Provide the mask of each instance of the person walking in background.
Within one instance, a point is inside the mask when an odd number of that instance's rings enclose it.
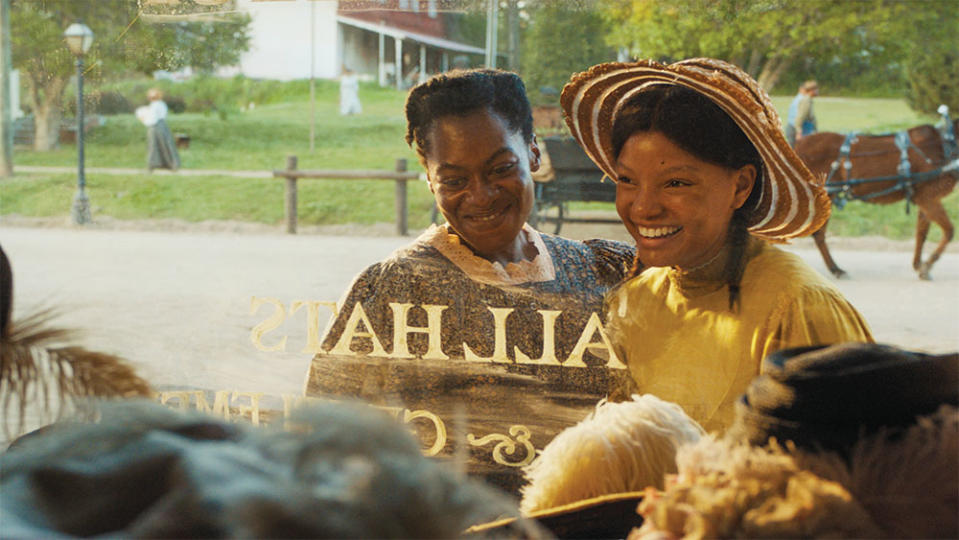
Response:
[[[797,141],[804,136],[817,132],[817,125],[813,107],[813,98],[819,95],[818,84],[815,80],[809,80],[800,85],[798,92],[789,107],[785,132],[788,143],[794,147]]]
[[[163,99],[163,92],[156,88],[152,88],[146,93],[150,104],[137,108],[135,115],[148,128],[147,135],[147,165],[148,171],[158,168],[163,168],[175,171],[180,167],[180,160],[174,139],[165,119],[168,113],[168,108]]]
[[[359,85],[359,79],[357,74],[350,69],[344,67],[340,80],[340,115],[360,114],[362,111],[362,106],[358,95]]]

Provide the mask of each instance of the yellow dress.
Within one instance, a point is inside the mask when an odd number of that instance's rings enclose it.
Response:
[[[855,341],[872,342],[873,338],[865,320],[834,286],[794,255],[751,236],[746,251],[747,263],[741,282],[740,301],[736,312],[730,311],[728,289],[721,277],[727,254],[723,253],[704,267],[687,272],[665,267],[648,268],[610,293],[607,316],[609,335],[620,358],[626,362],[639,390],[679,404],[708,431],[724,431],[734,421],[734,404],[760,370],[762,358],[784,348]]]

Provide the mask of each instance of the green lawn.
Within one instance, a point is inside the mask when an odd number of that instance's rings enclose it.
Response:
[[[338,113],[338,97],[335,86],[323,85],[316,97],[315,151],[311,152],[309,142],[311,107],[308,99],[260,106],[233,114],[224,119],[212,114],[189,113],[169,115],[168,122],[173,132],[189,134],[191,141],[190,148],[181,154],[184,168],[211,169],[267,170],[284,167],[286,154],[296,154],[299,158],[300,168],[394,168],[395,158],[408,158],[415,167],[415,157],[404,141],[405,125],[403,110],[405,95],[397,91],[364,86],[363,98],[364,114],[342,118]],[[84,141],[87,167],[145,167],[145,130],[132,114],[105,116],[106,124],[91,131]],[[76,165],[76,147],[70,143],[52,152],[37,152],[17,147],[14,158],[15,165]]]
[[[904,100],[881,98],[849,98],[821,96],[814,99],[814,111],[820,131],[846,132],[855,131],[878,133],[893,131],[925,123],[935,124],[939,120],[939,116],[920,115],[909,109]],[[771,100],[784,121],[793,96],[773,96]]]
[[[177,218],[195,222],[207,220],[233,220],[278,224],[284,220],[284,183],[282,179],[257,179],[216,176],[179,177],[163,176],[88,175],[87,191],[94,215],[106,215],[121,219],[156,218]],[[331,224],[348,223],[369,224],[395,221],[394,198],[394,182],[379,180],[301,180],[298,184],[298,216],[300,224]],[[71,174],[18,176],[11,180],[0,180],[2,214],[16,214],[28,216],[67,216],[76,187],[76,176]],[[409,225],[413,229],[428,226],[432,199],[424,182],[408,182]]]
[[[298,155],[300,168],[353,169],[393,169],[396,158],[406,158],[412,171],[421,168],[405,142],[404,93],[365,84],[360,90],[364,108],[362,116],[339,117],[336,86],[328,83],[319,85],[316,102],[315,150],[310,151],[309,134],[311,111],[309,100],[301,95],[283,103],[263,105],[229,115],[226,119],[197,113],[170,115],[171,130],[191,135],[191,148],[180,152],[184,167],[194,169],[272,170],[284,167],[287,154]],[[155,218],[178,218],[193,221],[227,219],[277,224],[283,220],[283,182],[277,179],[251,179],[216,176],[200,177],[145,175],[118,176],[87,173],[88,191],[95,215],[107,215],[120,219]],[[373,181],[304,180],[299,183],[299,215],[301,224],[363,223],[394,222],[393,182]],[[918,117],[900,100],[819,97],[815,104],[821,130],[886,131],[937,120],[931,117]],[[20,174],[12,179],[0,180],[0,214],[51,216],[68,215],[76,180],[74,174]],[[87,167],[143,167],[145,156],[144,128],[130,115],[106,116],[106,124],[93,130],[86,140]],[[844,209],[835,211],[830,227],[831,234],[851,236],[878,234],[894,238],[910,238],[913,232],[916,211],[906,216],[904,202],[884,207],[853,202]],[[76,166],[76,146],[66,145],[52,152],[37,152],[17,146],[14,157],[15,165],[45,165]],[[409,184],[410,228],[426,226],[432,199],[424,184],[414,181]],[[959,196],[955,192],[945,200],[952,219],[959,223]],[[774,105],[784,113],[792,96],[774,96]],[[581,203],[573,208],[613,209],[611,205]]]

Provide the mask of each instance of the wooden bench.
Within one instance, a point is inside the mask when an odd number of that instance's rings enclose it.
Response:
[[[530,221],[532,225],[538,227],[545,222],[555,223],[554,233],[558,235],[564,223],[619,223],[620,219],[604,218],[579,218],[570,216],[569,202],[615,202],[616,187],[612,180],[607,179],[603,180],[603,173],[589,158],[576,141],[572,137],[558,136],[551,136],[540,139],[553,172],[553,179],[545,182],[537,182],[535,187],[536,203]]]
[[[77,141],[77,130],[76,119],[72,118],[62,119],[59,134],[59,142],[63,144],[75,144]],[[90,133],[93,128],[101,126],[105,124],[105,120],[103,116],[96,114],[91,114],[84,117],[84,134]]]
[[[190,145],[191,139],[189,135],[185,133],[176,133],[173,134],[175,141],[176,147],[179,149],[188,149]]]

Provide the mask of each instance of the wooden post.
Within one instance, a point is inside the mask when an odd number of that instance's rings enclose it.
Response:
[[[397,232],[399,236],[407,236],[407,181],[404,179],[397,179],[395,185],[395,201]],[[395,171],[401,173],[407,171],[407,160],[401,158],[396,160]]]
[[[404,78],[402,57],[402,38],[398,37],[394,37],[394,46],[395,78],[395,88],[402,91],[404,82],[403,79]]]
[[[385,37],[383,33],[378,33],[378,78],[379,86],[384,87],[387,85],[386,71],[385,62],[386,62],[385,55]]]
[[[412,84],[417,84],[421,81],[425,81],[427,77],[426,71],[427,67],[427,53],[425,45],[420,45],[419,54],[419,66],[418,77],[416,81],[412,81]]]
[[[285,178],[286,187],[285,192],[285,202],[286,232],[289,234],[296,234],[297,224],[297,178],[289,176]],[[297,156],[293,155],[287,155],[287,165],[286,169],[294,172],[297,168]]]
[[[12,108],[16,106],[19,110],[19,103],[13,103],[11,97],[13,91],[11,87],[12,73],[10,23],[11,15],[10,0],[0,0],[0,177],[13,176],[13,123]]]
[[[315,104],[315,14],[315,2],[311,2],[310,7],[310,100],[311,110],[309,140],[311,153],[315,151],[315,113],[316,109]],[[337,32],[341,40],[342,40],[342,32]],[[340,51],[343,51],[341,46]]]

